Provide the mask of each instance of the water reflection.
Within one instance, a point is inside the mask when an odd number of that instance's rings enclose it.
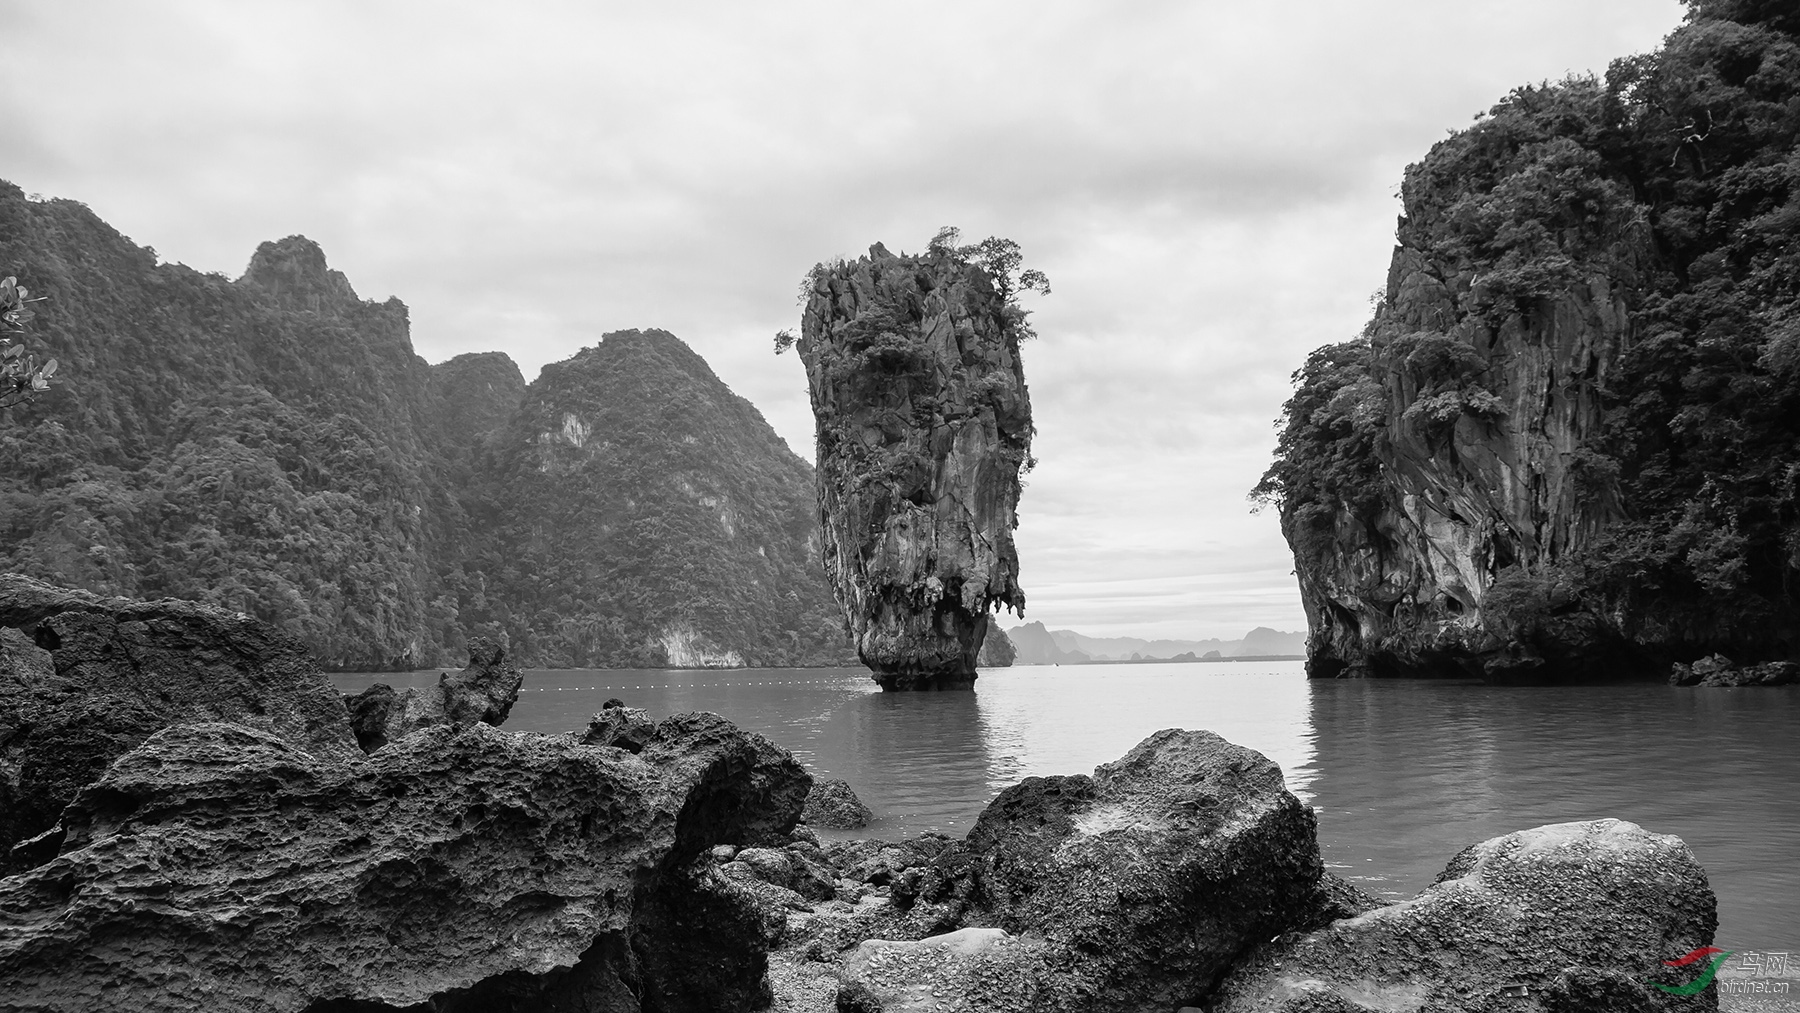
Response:
[[[823,723],[816,765],[817,771],[847,779],[879,815],[871,834],[888,837],[932,828],[955,836],[964,833],[992,794],[991,732],[984,722],[978,692],[871,693],[841,702]]]
[[[1792,734],[1800,719],[1800,693],[1787,690],[1698,690],[1659,686],[1505,687],[1428,682],[1307,682],[1298,662],[1257,664],[1025,667],[985,672],[972,693],[882,694],[861,669],[733,671],[533,671],[506,727],[551,732],[579,729],[613,695],[660,716],[687,710],[713,710],[793,750],[817,774],[846,778],[880,817],[867,834],[893,838],[934,828],[959,836],[998,791],[1028,775],[1090,772],[1162,727],[1205,728],[1264,753],[1283,767],[1290,788],[1320,808],[1320,839],[1328,863],[1380,895],[1409,896],[1428,884],[1462,846],[1544,823],[1613,816],[1685,838],[1721,897],[1721,946],[1800,949],[1800,756]],[[340,689],[358,690],[374,681],[429,685],[436,671],[412,675],[338,675]]]
[[[1565,687],[1499,687],[1421,682],[1327,682],[1310,683],[1317,750],[1313,782],[1326,861],[1376,894],[1407,897],[1430,883],[1454,854],[1466,845],[1512,831],[1553,822],[1614,817],[1682,837],[1692,848],[1720,897],[1721,945],[1776,947],[1800,942],[1800,811],[1793,799],[1800,761],[1792,736],[1800,702],[1783,690],[1696,690],[1653,685]]]

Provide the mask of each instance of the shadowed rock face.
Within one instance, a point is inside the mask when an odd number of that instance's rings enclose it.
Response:
[[[340,698],[299,643],[256,619],[214,607],[179,600],[139,601],[59,588],[14,574],[0,576],[0,874],[35,863],[39,856],[23,853],[8,857],[6,850],[49,829],[81,787],[99,776],[111,762],[159,730],[182,722],[231,721],[275,734],[308,753],[323,756],[352,756],[357,749]]]
[[[788,753],[709,714],[666,718],[644,736],[637,754],[564,736],[505,732],[482,723],[424,728],[370,755],[317,757],[265,732],[230,723],[183,725],[161,731],[118,760],[65,811],[60,854],[27,872],[0,880],[0,994],[28,1009],[172,1011],[219,1009],[318,1013],[429,1008],[449,1013],[502,1009],[621,1013],[749,1009],[759,1004],[767,948],[751,896],[715,871],[707,852],[719,843],[750,845],[778,842],[794,825],[811,780]]]
[[[815,272],[797,348],[806,367],[816,423],[819,503],[823,557],[861,658],[884,689],[964,688],[972,684],[991,609],[1024,606],[1013,539],[1022,468],[1028,460],[1032,423],[1018,347],[1017,313],[997,295],[986,273],[946,252],[897,257],[877,243],[866,257]]]

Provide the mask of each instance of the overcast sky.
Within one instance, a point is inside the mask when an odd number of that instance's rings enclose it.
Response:
[[[0,131],[0,175],[31,192],[77,199],[165,259],[238,276],[258,242],[300,232],[318,241],[363,297],[407,302],[417,351],[433,363],[466,351],[506,350],[530,377],[612,329],[660,326],[685,339],[808,460],[813,428],[800,361],[770,352],[773,332],[798,325],[797,282],[814,262],[881,243],[918,251],[941,225],[1014,238],[1052,281],[1052,296],[1024,296],[1041,339],[1024,352],[1039,433],[1017,532],[1030,619],[1095,635],[1235,638],[1254,625],[1304,629],[1290,558],[1272,514],[1250,515],[1245,495],[1267,463],[1289,375],[1311,348],[1356,334],[1386,273],[1403,166],[1517,85],[1605,68],[1611,58],[1651,49],[1681,18],[1675,0],[1283,0],[963,3],[742,3],[16,2],[0,0],[0,85],[9,117]]]

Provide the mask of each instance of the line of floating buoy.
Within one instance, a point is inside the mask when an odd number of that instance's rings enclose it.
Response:
[[[574,691],[606,691],[645,690],[681,688],[678,684],[665,684],[661,686],[604,686],[546,687],[538,686],[521,688],[521,692]],[[818,685],[842,687],[843,683],[830,680],[803,680],[787,682],[735,682],[727,681],[705,685],[721,687],[740,687],[763,686],[773,687]]]

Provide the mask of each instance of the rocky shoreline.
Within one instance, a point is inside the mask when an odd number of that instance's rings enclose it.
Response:
[[[823,841],[806,821],[852,827],[869,815],[848,784],[813,779],[787,751],[710,713],[656,719],[613,700],[582,732],[552,735],[502,730],[521,678],[497,647],[477,643],[469,668],[429,688],[338,696],[299,647],[250,618],[190,603],[109,599],[0,576],[0,806],[11,862],[0,882],[0,1010],[232,1010],[305,1013],[491,1010],[644,1013],[699,1011],[1273,1011],[1714,1010],[1716,994],[1670,995],[1695,974],[1663,963],[1712,942],[1717,905],[1704,873],[1682,841],[1612,819],[1534,828],[1470,846],[1418,898],[1384,905],[1331,875],[1321,863],[1314,817],[1266,757],[1203,731],[1163,730],[1091,775],[1032,777],[1000,793],[965,838]]]

